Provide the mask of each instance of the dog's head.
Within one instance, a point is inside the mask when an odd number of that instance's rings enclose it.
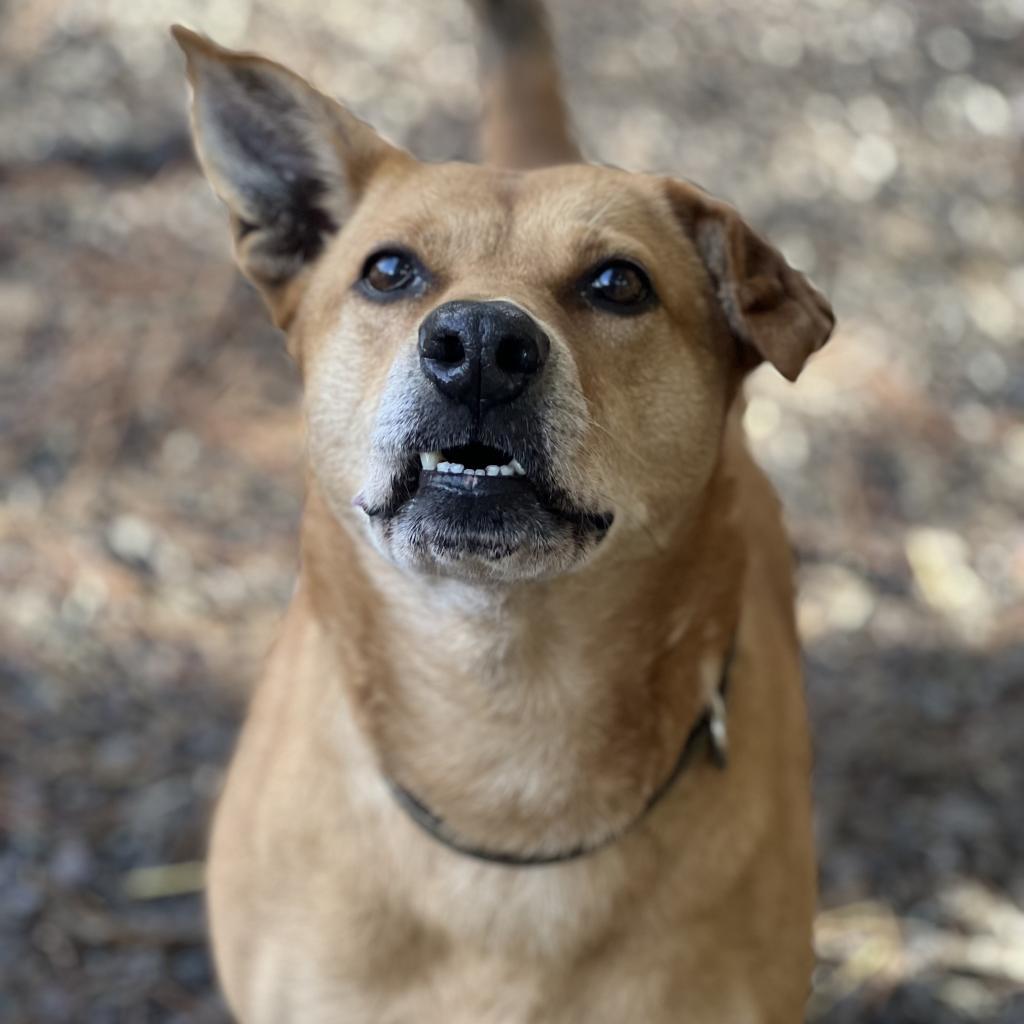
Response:
[[[203,168],[230,212],[239,264],[264,295],[303,372],[312,470],[335,516],[367,534],[384,555],[407,569],[474,580],[513,581],[570,571],[596,551],[677,521],[694,508],[718,457],[725,414],[745,370],[766,359],[792,380],[828,337],[833,321],[827,302],[730,208],[684,182],[583,165],[518,172],[461,164],[423,164],[383,141],[372,129],[288,70],[258,57],[231,53],[178,28],[194,89],[194,131]]]

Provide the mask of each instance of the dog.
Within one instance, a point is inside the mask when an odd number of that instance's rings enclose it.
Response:
[[[776,494],[745,448],[741,422],[745,374],[764,361],[793,381],[834,325],[829,303],[729,206],[685,181],[585,164],[572,140],[545,13],[537,0],[475,0],[484,40],[484,164],[419,162],[288,69],[256,55],[231,52],[177,25],[172,31],[187,57],[195,145],[203,169],[228,210],[238,265],[264,298],[303,377],[308,466],[299,583],[246,721],[215,816],[208,869],[208,903],[217,969],[232,1011],[244,1024],[613,1024],[789,1024],[801,1020],[810,982],[816,888],[810,800],[810,745],[794,616],[793,570]]]

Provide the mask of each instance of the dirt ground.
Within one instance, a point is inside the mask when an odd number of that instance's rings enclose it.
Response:
[[[471,156],[477,99],[471,27],[460,0],[117,2],[113,0],[35,0],[0,7],[0,588],[0,1022],[18,1024],[225,1021],[202,935],[201,866],[208,815],[250,685],[295,579],[302,450],[295,375],[255,296],[230,265],[224,215],[195,169],[186,130],[182,63],[165,30],[175,19],[294,64],[422,157]],[[1024,4],[1019,0],[554,0],[554,16],[572,103],[590,154],[601,162],[686,175],[734,202],[834,298],[842,329],[796,387],[758,370],[747,418],[753,446],[783,493],[800,562],[800,608],[817,753],[816,789],[821,856],[820,964],[808,1020],[822,1024],[1024,1023],[1024,338]]]

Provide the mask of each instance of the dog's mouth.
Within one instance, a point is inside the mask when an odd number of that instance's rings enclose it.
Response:
[[[440,450],[418,453],[421,473],[435,473],[451,477],[482,477],[499,478],[526,477],[526,472],[515,458],[498,448],[474,442]]]
[[[524,445],[517,453],[475,440],[465,443],[442,446],[409,454],[394,476],[389,500],[377,509],[364,508],[368,514],[389,524],[403,522],[436,551],[453,556],[469,554],[494,559],[505,557],[526,545],[536,548],[554,546],[567,532],[578,542],[585,538],[600,539],[610,529],[613,513],[584,509],[550,479],[543,456]]]

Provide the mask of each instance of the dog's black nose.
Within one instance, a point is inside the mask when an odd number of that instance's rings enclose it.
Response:
[[[510,402],[522,393],[531,380],[541,373],[549,352],[549,339],[536,322],[525,312],[511,303],[500,301],[452,301],[439,306],[424,319],[419,332],[420,362],[424,373],[441,393],[482,413],[491,407]]]

